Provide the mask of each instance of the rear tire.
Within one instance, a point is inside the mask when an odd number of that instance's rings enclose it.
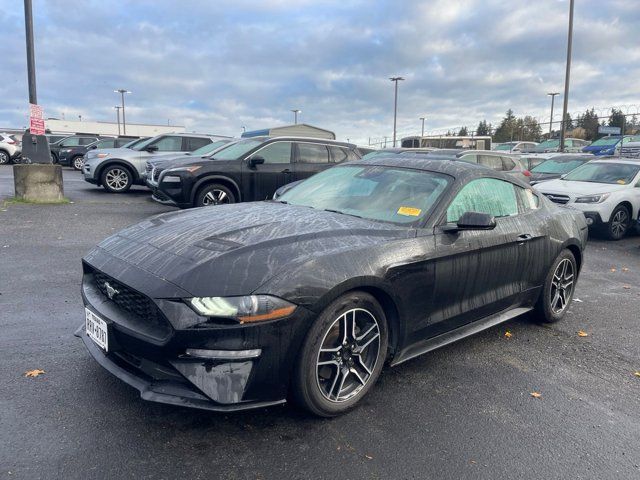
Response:
[[[374,297],[364,292],[352,292],[342,296],[330,304],[319,316],[309,331],[301,349],[293,377],[292,394],[296,403],[318,416],[331,417],[344,413],[355,407],[374,385],[379,376],[385,362],[388,345],[388,327],[384,311]]]
[[[101,175],[101,184],[105,190],[111,193],[123,193],[129,190],[133,182],[133,177],[131,171],[126,167],[119,165],[106,166]]]
[[[196,196],[195,203],[195,207],[211,206],[236,203],[236,199],[234,193],[227,187],[221,184],[209,184],[200,188]]]
[[[0,165],[6,164],[9,163],[10,159],[10,157],[8,153],[2,150],[0,150]]]
[[[535,308],[536,314],[536,318],[543,323],[554,323],[562,319],[568,308],[572,300],[578,273],[577,264],[574,256],[570,250],[564,249],[558,256],[553,263],[545,280],[542,291]]]
[[[605,227],[605,233],[608,239],[615,241],[622,239],[625,236],[631,225],[631,214],[628,209],[628,208],[623,205],[619,205],[612,213],[609,221]]]

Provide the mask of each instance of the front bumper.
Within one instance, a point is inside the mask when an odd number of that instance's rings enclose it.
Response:
[[[131,298],[146,299],[151,309],[156,309],[157,314],[141,316],[132,314],[125,304],[119,304],[107,298],[98,287],[90,266],[85,265],[82,294],[85,307],[93,312],[107,323],[110,350],[106,353],[89,338],[82,325],[76,332],[96,361],[115,376],[137,389],[143,399],[163,403],[217,411],[233,411],[264,407],[284,403],[287,396],[290,376],[301,344],[313,318],[312,313],[300,306],[292,316],[280,320],[250,325],[221,325],[209,328],[178,329],[168,320],[196,313],[180,302],[154,300],[108,277],[125,296],[130,304]],[[186,354],[186,348],[208,350],[241,351],[260,349],[260,356],[253,358],[241,357],[230,359],[192,357]],[[159,284],[160,279],[152,277],[144,281]]]
[[[599,212],[582,211],[586,219],[588,227],[589,226],[598,226],[605,222],[603,222]]]

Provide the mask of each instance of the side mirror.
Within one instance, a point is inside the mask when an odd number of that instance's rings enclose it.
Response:
[[[249,165],[250,167],[254,167],[265,163],[265,159],[261,156],[254,156],[249,159]]]
[[[496,226],[496,222],[495,217],[487,213],[471,212],[465,212],[459,219],[456,225],[447,225],[442,228],[446,232],[452,233],[465,230],[493,230]]]
[[[150,145],[145,148],[145,150],[151,153],[158,151],[158,147],[155,145]]]
[[[92,149],[97,149],[97,146],[94,145],[94,146],[89,147]]]

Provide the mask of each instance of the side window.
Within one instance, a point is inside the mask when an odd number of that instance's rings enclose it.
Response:
[[[354,150],[350,149],[342,149],[347,151],[347,161],[352,161],[360,159],[360,158],[356,152]]]
[[[340,163],[347,160],[348,156],[348,154],[347,150],[334,146],[329,146],[329,148],[331,155],[331,161],[335,163]]]
[[[508,182],[501,180],[489,178],[484,178],[471,181],[461,189],[449,206],[447,210],[447,222],[455,223],[466,212],[475,212],[491,214],[496,217],[504,217],[518,214],[518,205],[514,185]]]
[[[495,170],[502,171],[503,169],[503,163],[501,157],[488,155],[478,155],[479,158],[478,163],[482,165],[486,166]]]
[[[507,157],[501,157],[502,161],[502,170],[505,171],[509,171],[513,170],[516,166],[516,164],[511,158]]]
[[[114,142],[114,147],[119,148],[128,143],[132,140],[130,139],[116,139]]]
[[[535,210],[539,208],[540,201],[536,194],[534,194],[532,190],[514,186],[523,208],[524,208],[524,211]]]
[[[184,151],[193,151],[204,146],[212,142],[209,138],[197,137],[185,137],[185,146]]]
[[[467,154],[469,155],[464,155],[460,157],[460,160],[468,163],[472,163],[474,164],[478,163],[478,159],[476,154]]]
[[[90,144],[96,141],[97,139],[98,138],[90,137],[81,137],[80,140],[80,145],[85,146]]]
[[[166,136],[157,140],[150,145],[157,147],[157,151],[181,151],[182,145],[182,137],[174,136]]]
[[[61,142],[60,146],[65,147],[75,146],[79,146],[80,145],[79,140],[80,142],[80,138],[76,137],[73,137],[66,139]]]
[[[266,164],[286,164],[291,163],[291,150],[292,142],[275,142],[258,151],[255,155],[263,157]]]
[[[106,139],[108,140],[103,140],[99,142],[96,146],[96,147],[101,148],[112,148],[116,146],[115,144],[115,140],[113,139]]]
[[[299,159],[299,163],[329,163],[328,151],[327,146],[319,144],[298,143]]]

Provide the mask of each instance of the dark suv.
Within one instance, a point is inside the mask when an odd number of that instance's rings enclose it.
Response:
[[[114,137],[112,138],[104,138],[87,145],[70,146],[65,148],[60,148],[58,154],[58,162],[62,165],[67,165],[72,167],[76,170],[81,170],[84,162],[84,156],[88,150],[111,148],[121,148],[139,137]]]
[[[360,155],[355,144],[312,138],[288,137],[253,137],[233,143],[214,154],[213,158],[197,161],[177,167],[164,170],[158,180],[158,187],[154,192],[153,198],[162,203],[173,204],[183,208],[270,199],[278,188],[288,183],[303,179],[341,162],[359,159]]]
[[[101,138],[97,135],[71,135],[73,136],[68,136],[50,145],[51,152],[54,163],[59,163],[61,150],[63,150],[79,146],[87,146],[97,141]]]

